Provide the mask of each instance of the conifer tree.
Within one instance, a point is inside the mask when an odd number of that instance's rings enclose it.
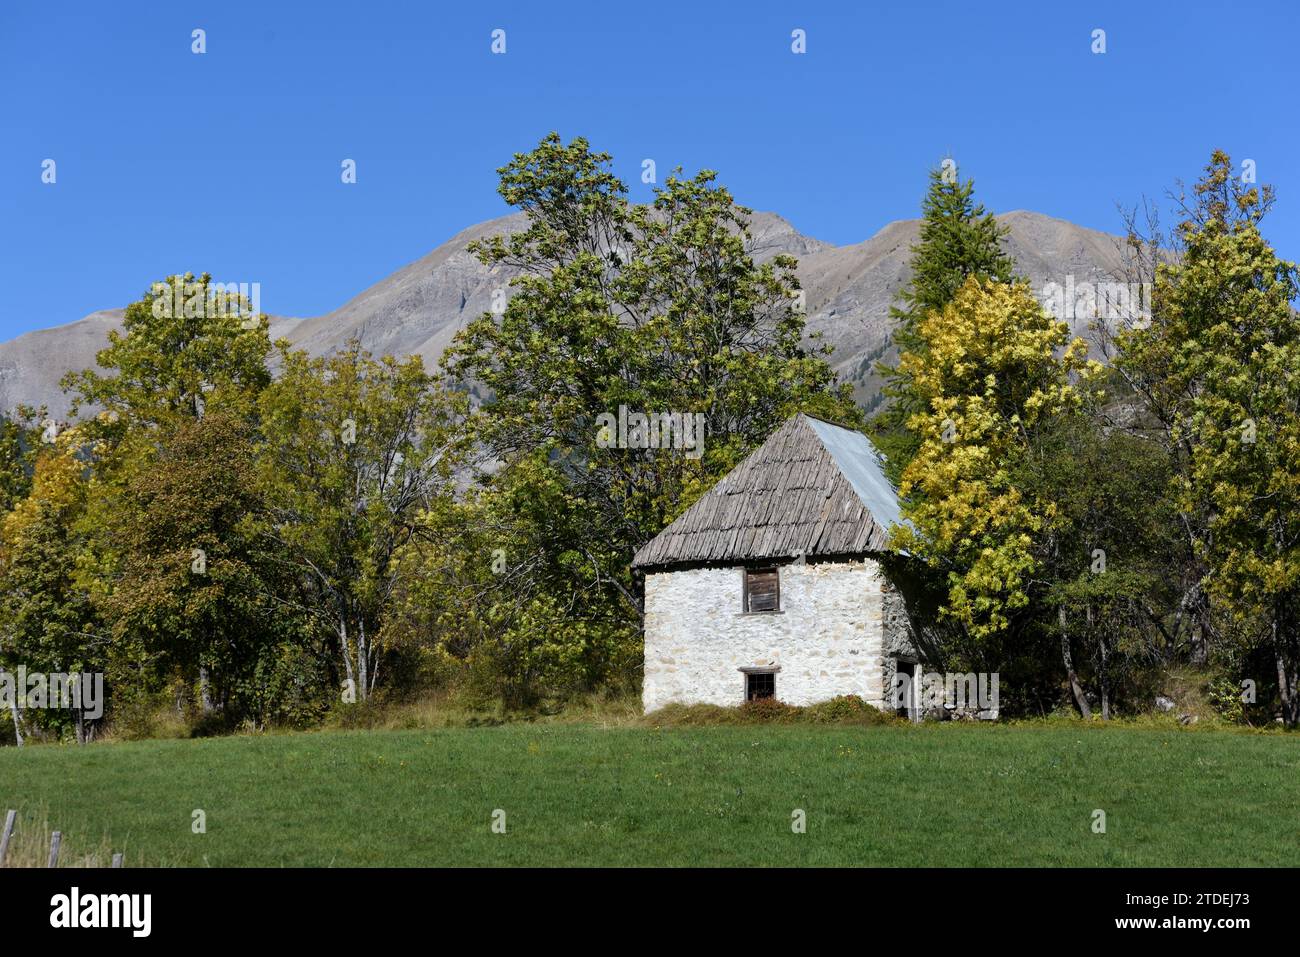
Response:
[[[911,277],[890,313],[895,326],[893,343],[899,353],[922,354],[928,345],[918,329],[929,312],[943,310],[970,276],[1005,283],[1013,279],[1014,261],[1000,249],[1000,241],[1006,231],[973,197],[973,180],[960,180],[951,164],[930,170],[928,191],[922,205],[923,216],[918,243],[912,247]],[[890,404],[873,420],[873,439],[887,458],[887,469],[892,480],[898,483],[905,467],[917,453],[922,438],[907,425],[911,416],[924,409],[912,375],[903,365],[880,364],[878,368],[888,381],[883,391]]]

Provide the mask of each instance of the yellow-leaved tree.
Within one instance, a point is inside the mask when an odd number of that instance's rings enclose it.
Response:
[[[64,673],[103,672],[107,656],[103,641],[97,636],[96,616],[91,597],[93,571],[86,517],[93,479],[89,477],[88,459],[95,451],[76,426],[43,443],[33,457],[34,464],[29,493],[0,518],[0,669],[12,672],[23,666],[31,673]],[[34,725],[57,735],[71,725],[79,742],[88,740],[87,718],[79,707],[69,714],[57,708],[25,711],[25,688],[21,695],[10,695],[8,704],[16,743],[20,744]]]
[[[893,545],[919,558],[946,577],[946,596],[941,613],[959,625],[978,648],[1006,631],[1016,611],[1028,605],[1030,584],[1037,564],[1035,543],[1055,519],[1054,504],[1029,498],[1016,486],[1016,473],[1033,450],[1035,435],[1055,416],[1079,408],[1102,366],[1087,357],[1084,341],[1070,338],[1068,326],[1047,314],[1024,283],[1003,283],[970,277],[944,309],[929,312],[917,327],[925,349],[902,354],[899,367],[909,376],[924,406],[907,423],[921,439],[919,450],[903,472],[900,487],[907,525],[896,528]]]

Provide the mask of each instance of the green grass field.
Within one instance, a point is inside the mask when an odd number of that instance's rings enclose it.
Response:
[[[61,828],[69,848],[109,845],[127,853],[127,864],[216,866],[345,865],[975,865],[1192,866],[1295,865],[1300,835],[1300,736],[1067,725],[992,726],[615,728],[516,724],[499,727],[416,731],[330,732],[0,750],[0,808],[19,807],[23,826]],[[191,833],[193,810],[206,812],[207,834]],[[491,833],[493,810],[506,811],[506,834]],[[792,833],[793,810],[806,811],[807,833]],[[1092,832],[1093,809],[1106,811],[1106,834]]]

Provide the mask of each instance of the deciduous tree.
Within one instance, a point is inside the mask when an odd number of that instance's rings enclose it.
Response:
[[[368,697],[378,680],[382,649],[381,632],[397,580],[396,554],[417,532],[420,513],[451,492],[463,398],[438,387],[417,357],[375,359],[354,340],[343,351],[317,359],[282,346],[279,378],[262,392],[260,407],[263,436],[258,455],[260,483],[267,493],[268,518],[263,529],[292,565],[305,590],[304,609],[332,640],[343,672],[358,700]]]
[[[1226,153],[1216,151],[1194,190],[1178,232],[1181,256],[1157,268],[1150,325],[1125,331],[1118,339],[1121,366],[1140,384],[1167,423],[1169,440],[1176,457],[1181,506],[1192,528],[1203,530],[1195,542],[1209,565],[1208,583],[1211,597],[1241,628],[1255,628],[1274,659],[1283,719],[1289,725],[1300,723],[1300,412],[1300,320],[1292,304],[1298,296],[1297,266],[1279,257],[1260,232],[1260,223],[1273,202],[1272,190],[1240,182]]]
[[[942,612],[965,626],[976,648],[1004,633],[1015,614],[1028,605],[1031,579],[1040,565],[1036,553],[1041,536],[1057,518],[1056,503],[1025,496],[1016,478],[1038,432],[1057,415],[1079,408],[1083,397],[1078,382],[1100,372],[1081,339],[1069,340],[1068,327],[1047,315],[1024,284],[1005,284],[971,276],[944,309],[928,312],[917,328],[925,349],[903,353],[899,366],[910,379],[922,406],[909,420],[909,428],[921,437],[919,449],[904,471],[900,490],[909,524],[897,528],[893,544],[921,558],[947,577],[948,596]]]

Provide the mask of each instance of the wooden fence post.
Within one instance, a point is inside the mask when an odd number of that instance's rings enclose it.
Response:
[[[16,810],[10,808],[7,812],[2,834],[0,832],[0,867],[3,867],[8,847],[16,822]]]
[[[61,831],[54,831],[52,834],[48,864],[49,868],[56,868],[61,842]]]
[[[124,856],[123,853],[114,853],[112,856],[111,868],[122,868]]]

